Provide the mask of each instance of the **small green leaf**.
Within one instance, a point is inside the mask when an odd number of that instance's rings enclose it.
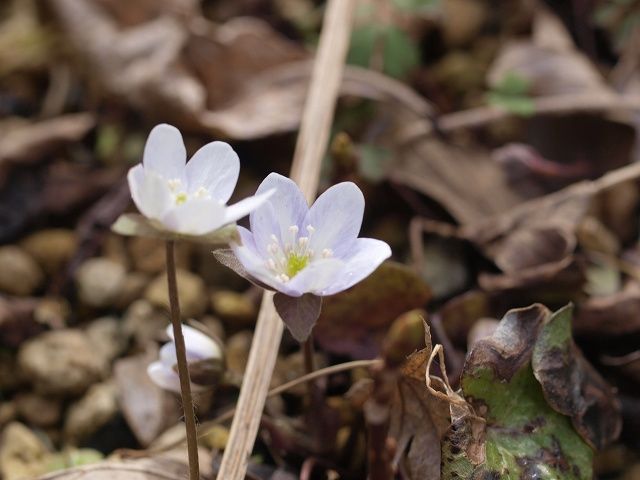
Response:
[[[526,117],[535,114],[535,106],[534,102],[531,98],[523,96],[509,96],[495,92],[488,95],[488,104],[499,107],[514,114]]]
[[[372,24],[367,24],[353,30],[347,62],[350,64],[368,68],[371,60],[376,43],[376,41],[380,33],[380,29],[378,25]]]
[[[165,240],[183,240],[212,245],[225,245],[233,241],[239,241],[236,225],[233,224],[225,226],[213,232],[202,235],[193,235],[181,234],[164,230],[161,225],[139,214],[122,214],[112,226],[111,230],[116,233],[127,236],[134,236],[154,238]]]
[[[358,149],[360,154],[359,170],[362,176],[366,179],[374,183],[377,183],[383,180],[385,176],[385,166],[391,157],[391,153],[389,149],[369,144],[359,145]]]
[[[393,4],[397,9],[402,10],[413,13],[430,12],[437,10],[440,6],[441,2],[440,0],[393,0]]]
[[[405,75],[419,64],[420,58],[420,53],[418,48],[409,36],[405,32],[394,26],[391,26],[384,30],[384,72],[393,77],[399,78]]]

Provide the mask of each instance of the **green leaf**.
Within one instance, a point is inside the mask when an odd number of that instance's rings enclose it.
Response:
[[[378,25],[372,24],[366,24],[354,30],[351,37],[350,47],[347,62],[350,64],[368,68],[371,60],[376,43],[376,41],[380,33],[380,29]]]
[[[461,379],[461,386],[465,397],[484,422],[469,414],[454,421],[450,434],[443,444],[443,479],[466,478],[491,478],[512,479],[529,478],[566,480],[592,478],[593,451],[574,429],[569,418],[553,410],[546,401],[541,387],[534,375],[531,362],[535,341],[552,314],[540,304],[528,308],[509,311],[493,336],[479,341],[468,355]]]
[[[391,153],[389,149],[369,144],[359,145],[358,149],[360,154],[359,170],[362,176],[366,179],[374,183],[377,183],[383,180],[385,176],[385,166],[391,157]]]
[[[116,233],[127,236],[135,236],[162,239],[163,240],[183,240],[212,245],[225,245],[233,241],[239,242],[239,238],[235,224],[228,225],[208,234],[200,235],[193,235],[181,234],[164,230],[161,225],[139,214],[122,214],[112,226],[111,230]]]
[[[397,9],[402,10],[413,13],[431,12],[435,11],[439,8],[441,4],[441,0],[393,0],[393,4]]]
[[[384,72],[393,77],[399,78],[405,75],[419,64],[420,58],[420,53],[418,48],[409,36],[405,32],[394,26],[391,26],[384,30]]]
[[[528,95],[532,84],[529,80],[513,72],[509,72],[504,77],[500,83],[487,95],[487,100],[490,105],[497,106],[517,115],[525,116],[529,116],[535,113],[535,105],[532,98]]]

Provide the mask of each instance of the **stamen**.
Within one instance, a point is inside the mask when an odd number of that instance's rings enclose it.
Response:
[[[177,179],[171,179],[167,181],[167,183],[171,192],[175,192],[181,185],[181,180],[176,178]]]
[[[311,225],[307,225],[306,228],[307,232],[308,231],[310,237],[315,231],[315,228]]]
[[[277,237],[276,238],[275,234],[271,234],[270,237],[271,240],[276,244],[278,244],[279,243]]]
[[[331,249],[327,248],[326,248],[322,250],[322,257],[325,258],[330,258],[333,256],[333,252]]]
[[[178,205],[180,205],[186,202],[188,198],[187,194],[183,192],[181,192],[175,196],[175,203]]]
[[[208,190],[203,187],[199,187],[197,191],[194,193],[194,197],[199,198],[207,198],[209,197],[209,193]]]
[[[299,247],[304,249],[308,244],[309,242],[309,238],[307,237],[301,237],[298,239],[298,243]]]

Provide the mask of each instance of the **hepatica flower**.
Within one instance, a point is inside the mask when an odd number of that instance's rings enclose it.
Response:
[[[295,338],[300,341],[306,339],[319,315],[322,297],[332,295],[347,289],[371,274],[391,253],[390,247],[383,241],[367,238],[358,238],[364,211],[364,198],[359,188],[349,181],[335,185],[323,193],[310,208],[296,184],[286,177],[272,173],[262,183],[258,189],[257,197],[275,188],[275,194],[250,214],[250,230],[239,227],[241,243],[231,243],[232,250],[240,265],[235,265],[236,271],[258,284],[276,291],[274,302],[278,312]],[[220,260],[233,268],[233,263],[218,256]]]
[[[222,142],[212,142],[199,149],[187,163],[186,152],[181,133],[174,127],[164,123],[153,128],[147,140],[144,150],[142,164],[132,167],[127,176],[133,200],[142,214],[165,230],[185,235],[203,235],[214,231],[243,217],[267,199],[271,192],[262,191],[260,195],[247,198],[231,206],[226,206],[238,180],[240,164],[238,157],[229,144]]]
[[[154,383],[160,387],[177,393],[181,393],[179,377],[177,371],[177,359],[172,326],[170,324],[165,331],[172,341],[160,348],[160,360],[150,364],[147,369],[147,373]],[[193,366],[222,361],[222,351],[219,345],[208,336],[193,328],[182,324],[182,329],[185,341],[187,361],[191,371]],[[196,391],[203,391],[209,387],[192,382],[197,381],[192,377],[191,390]]]

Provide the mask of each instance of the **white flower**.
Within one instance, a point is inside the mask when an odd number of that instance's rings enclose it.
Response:
[[[180,394],[180,382],[178,374],[176,370],[177,361],[172,324],[166,328],[166,334],[170,337],[171,342],[164,345],[160,350],[160,360],[152,363],[148,366],[147,371],[149,376],[154,383],[160,387]],[[206,360],[218,360],[222,359],[222,352],[220,347],[216,342],[206,335],[195,329],[186,325],[182,325],[182,330],[185,342],[187,362],[200,362]],[[207,390],[206,386],[199,385],[192,383],[191,386],[192,391],[200,391]]]
[[[229,144],[222,142],[212,142],[199,149],[187,163],[186,151],[180,132],[174,127],[164,123],[153,128],[147,140],[143,155],[143,163],[131,168],[128,174],[128,180],[133,200],[142,214],[162,225],[167,230],[186,235],[203,235],[214,231],[245,216],[264,202],[273,192],[264,192],[260,195],[247,198],[231,206],[225,206],[236,185],[239,173],[240,163],[238,157]]]
[[[346,290],[372,273],[391,253],[389,245],[382,241],[368,238],[358,238],[364,211],[364,198],[359,188],[351,182],[343,182],[328,189],[309,208],[298,186],[292,180],[272,172],[258,188],[257,195],[273,189],[277,190],[266,202],[251,213],[250,218],[251,231],[238,227],[243,245],[232,243],[233,252],[248,275],[262,284],[288,296],[299,297],[308,293],[318,296],[327,296]]]

